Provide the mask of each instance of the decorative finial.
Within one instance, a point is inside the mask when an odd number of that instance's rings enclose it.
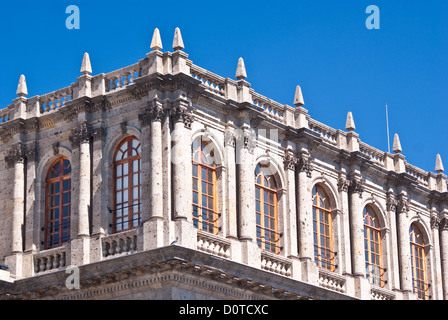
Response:
[[[393,147],[393,152],[398,153],[402,152],[402,149],[400,141],[398,134],[395,134],[394,138]]]
[[[356,128],[353,117],[352,112],[348,112],[346,122],[346,130],[350,131],[354,131]]]
[[[163,48],[161,39],[160,32],[158,28],[155,28],[153,35],[153,36],[150,48],[153,50],[160,50]]]
[[[81,72],[82,74],[87,75],[91,74],[92,73],[92,69],[89,55],[87,52],[84,55],[82,63]]]
[[[436,161],[435,171],[438,173],[442,173],[444,170],[444,169],[442,161],[440,154],[437,154]]]
[[[173,43],[173,49],[177,51],[177,50],[181,50],[185,48],[184,45],[181,33],[179,28],[177,27],[175,30],[174,38]]]
[[[236,74],[236,78],[239,80],[243,80],[243,79],[247,78],[247,75],[245,66],[244,61],[242,57],[240,57],[238,63]]]
[[[26,79],[24,75],[22,74],[20,77],[20,78],[16,94],[21,97],[28,95],[28,92],[26,83]]]
[[[301,88],[299,85],[296,88],[295,96],[294,101],[294,105],[298,107],[303,106],[305,104]]]

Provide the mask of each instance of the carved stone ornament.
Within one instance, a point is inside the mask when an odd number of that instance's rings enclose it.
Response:
[[[350,188],[351,192],[356,193],[358,193],[360,198],[362,198],[362,194],[364,191],[364,183],[361,179],[357,178],[352,178],[350,182]]]
[[[283,159],[284,163],[285,170],[295,170],[297,162],[297,158],[296,158],[290,153],[286,153]]]
[[[71,142],[73,147],[79,147],[80,144],[84,142],[88,142],[90,140],[91,136],[91,131],[88,127],[86,123],[81,123],[83,124],[77,125],[79,126],[72,130],[72,135],[71,133],[70,140]]]
[[[400,195],[398,201],[397,200],[397,205],[398,213],[408,213],[410,209],[410,203],[408,198],[404,195]]]
[[[226,130],[225,133],[225,142],[224,140],[225,146],[228,146],[235,147],[236,143],[235,140],[235,136],[234,132],[230,131],[231,130]]]
[[[339,192],[344,191],[344,192],[348,192],[350,185],[350,180],[348,180],[345,178],[341,176],[340,176],[337,183]]]
[[[180,122],[184,123],[186,129],[191,129],[191,125],[194,120],[193,114],[187,109],[183,107],[179,106],[171,109],[170,114],[171,117],[175,123]]]
[[[395,197],[392,193],[388,193],[387,195],[386,202],[386,207],[387,211],[395,212],[397,207],[398,202],[395,198]]]
[[[448,231],[448,218],[445,217],[440,220],[439,227],[441,231]]]
[[[19,143],[14,144],[8,152],[5,158],[5,160],[8,165],[8,167],[13,167],[15,163],[23,163],[25,159],[25,151],[24,146],[22,142],[17,142]]]
[[[309,179],[310,177],[311,179],[313,168],[310,155],[301,155],[297,160],[297,164],[296,169],[300,172],[306,172]]]
[[[441,225],[441,219],[439,219],[436,215],[432,215],[431,218],[430,222],[432,230],[433,229],[439,229]]]

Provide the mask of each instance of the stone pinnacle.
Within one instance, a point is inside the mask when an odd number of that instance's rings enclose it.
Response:
[[[350,131],[354,131],[356,128],[353,117],[352,112],[348,112],[346,122],[346,130]]]
[[[181,33],[179,28],[177,27],[175,30],[174,38],[173,42],[173,46],[172,46],[175,51],[184,49],[184,45]]]
[[[247,75],[245,66],[244,61],[242,57],[240,57],[238,63],[236,74],[236,78],[239,80],[243,80],[243,79],[247,78]]]
[[[398,153],[402,152],[402,149],[400,141],[398,134],[395,134],[394,138],[393,147],[393,152]]]
[[[28,92],[26,83],[26,79],[24,75],[22,74],[20,77],[20,78],[16,94],[21,97],[28,95]]]
[[[442,173],[444,170],[444,169],[442,161],[440,154],[437,154],[436,161],[435,171],[438,173]]]
[[[294,105],[298,107],[305,105],[304,100],[301,87],[298,85],[296,88],[294,100]]]
[[[150,48],[153,50],[160,50],[163,48],[161,39],[160,32],[158,28],[155,28],[153,35],[153,36]]]
[[[92,69],[89,55],[87,52],[84,55],[82,63],[81,72],[82,74],[87,75],[91,74],[92,73]]]

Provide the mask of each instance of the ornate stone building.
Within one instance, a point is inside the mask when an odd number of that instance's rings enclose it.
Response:
[[[172,51],[163,52],[159,32],[156,28],[149,54],[137,63],[112,72],[93,76],[88,54],[84,56],[80,77],[70,86],[45,95],[28,97],[25,78],[21,77],[16,98],[11,105],[0,111],[0,200],[4,204],[0,212],[0,299],[398,299],[446,299],[448,295],[448,203],[447,180],[440,157],[436,160],[436,172],[426,172],[406,162],[396,135],[393,154],[378,150],[362,142],[356,130],[352,114],[348,113],[345,130],[333,129],[311,118],[305,108],[301,88],[297,87],[293,107],[276,102],[256,92],[248,82],[243,59],[239,60],[235,79],[223,78],[194,64],[185,52],[180,30],[176,29]]]

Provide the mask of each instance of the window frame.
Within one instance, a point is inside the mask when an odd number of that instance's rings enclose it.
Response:
[[[374,208],[369,204],[364,207],[363,214],[364,238],[364,247],[366,271],[366,276],[370,284],[384,288],[386,284],[385,275],[386,270],[383,266],[383,257],[382,252],[383,252],[381,232],[381,226],[379,220],[379,216]],[[369,216],[372,223],[367,223],[366,220]]]
[[[337,253],[333,251],[334,246],[333,223],[332,209],[330,199],[325,189],[321,185],[317,184],[312,187],[312,202],[313,224],[313,236],[314,256],[314,260],[318,267],[334,272],[338,266],[335,263]],[[324,194],[325,198],[319,196],[318,200],[323,198],[322,203],[328,202],[328,208],[314,204],[314,200],[319,194],[318,189]],[[328,239],[328,245],[322,243],[322,236]],[[322,234],[321,230],[328,230],[326,233]],[[321,201],[317,201],[318,205]],[[320,213],[322,211],[322,219]]]
[[[142,217],[142,190],[143,186],[142,181],[142,167],[141,150],[142,145],[139,139],[134,136],[129,136],[121,140],[114,153],[113,162],[113,200],[112,219],[111,227],[113,234],[129,231],[137,228],[140,226]],[[119,160],[116,159],[119,152],[127,153],[126,157]],[[134,161],[138,161],[138,169],[135,173],[133,168]],[[133,179],[135,174],[137,174],[138,180],[138,184],[134,186]],[[122,193],[122,199],[119,204],[117,195],[120,190]],[[138,196],[134,199],[133,189],[138,188]],[[117,214],[119,210],[127,211],[127,214],[122,213],[118,218]],[[140,150],[136,155],[132,155],[132,151],[136,149],[141,149]],[[127,187],[124,187],[124,178],[128,177]],[[117,189],[119,179],[121,179],[121,189]],[[137,140],[138,144],[135,149],[132,142]],[[124,192],[127,191],[127,201],[124,201]],[[127,164],[127,174],[124,174],[123,169]],[[119,176],[117,172],[120,165],[122,172]],[[122,151],[122,147],[127,144],[125,152]],[[138,208],[137,212],[134,212],[134,207],[137,206]],[[137,200],[139,204],[132,204]],[[122,206],[127,202],[128,206]],[[138,220],[135,225],[134,220]],[[122,208],[118,208],[121,204]],[[117,228],[120,224],[121,228]],[[137,215],[136,219],[133,217]]]
[[[275,176],[272,174],[267,175],[264,171],[269,169],[262,170],[269,167],[257,164],[255,171],[255,203],[256,225],[256,240],[260,249],[276,254],[280,254],[282,248],[280,245],[281,234],[278,232],[279,228],[278,201],[278,189]],[[273,216],[266,214],[265,209],[266,204],[269,209],[273,206]],[[257,207],[258,201],[260,204],[260,211]],[[269,222],[269,226],[266,226],[266,218]],[[273,187],[268,184],[272,180]],[[271,226],[271,220],[273,220],[274,227]],[[267,203],[265,200],[265,194],[267,194]],[[271,194],[272,196],[272,202],[269,200]],[[258,178],[259,178],[262,183],[258,183]],[[259,191],[257,196],[257,189]]]
[[[409,230],[410,248],[411,270],[411,275],[413,291],[416,296],[418,300],[430,300],[431,296],[429,291],[430,289],[430,284],[426,281],[428,281],[428,271],[426,257],[427,259],[426,250],[426,244],[424,239],[424,235],[420,227],[415,223],[411,223]],[[421,243],[414,241],[414,239],[418,240],[419,237],[421,239]],[[417,236],[412,236],[416,234],[417,230]],[[420,273],[422,277],[419,276]],[[418,253],[417,255],[414,253]]]
[[[43,230],[44,230],[44,239],[43,244],[44,250],[60,247],[68,243],[71,238],[71,214],[72,196],[71,163],[67,157],[61,156],[53,161],[48,170],[45,181],[45,218]],[[50,219],[50,211],[58,209],[58,218]],[[51,186],[56,185],[59,183],[59,192],[55,192],[50,194]],[[51,177],[54,167],[59,164],[58,175],[54,177]],[[59,197],[59,205],[50,205],[50,200],[54,197],[55,199]],[[68,163],[69,173],[64,174],[66,160]],[[67,217],[64,217],[64,207],[68,207],[68,213]],[[66,191],[64,181],[69,181],[69,186]],[[69,201],[65,202],[64,194],[68,194]],[[58,231],[54,231],[54,226],[57,221]],[[53,239],[56,234],[58,237],[57,244]],[[67,227],[64,229],[64,223],[67,223]],[[64,238],[64,233],[67,233],[66,238]]]
[[[217,211],[218,206],[217,185],[217,167],[214,155],[214,150],[212,142],[204,140],[202,136],[200,136],[193,141],[191,145],[192,177],[192,218],[193,224],[196,229],[216,235],[218,235],[220,230],[218,223],[220,215]],[[207,190],[211,184],[212,188],[211,193],[207,191],[204,194],[203,185],[205,182]],[[204,163],[203,158],[204,156],[212,161],[211,163]],[[202,203],[205,196],[207,204]],[[208,203],[212,203],[212,208],[209,208]],[[197,200],[195,203],[195,193],[197,193]],[[203,151],[205,150],[210,150],[209,154]],[[195,159],[196,152],[198,154],[197,161]],[[203,176],[203,170],[205,170],[205,180]],[[196,150],[195,148],[195,143],[198,143]],[[209,174],[211,174],[211,179],[209,179]],[[208,211],[204,214],[203,210]],[[195,166],[196,168],[196,176],[195,173]],[[195,185],[198,187],[195,190]],[[198,182],[195,184],[195,180]]]

